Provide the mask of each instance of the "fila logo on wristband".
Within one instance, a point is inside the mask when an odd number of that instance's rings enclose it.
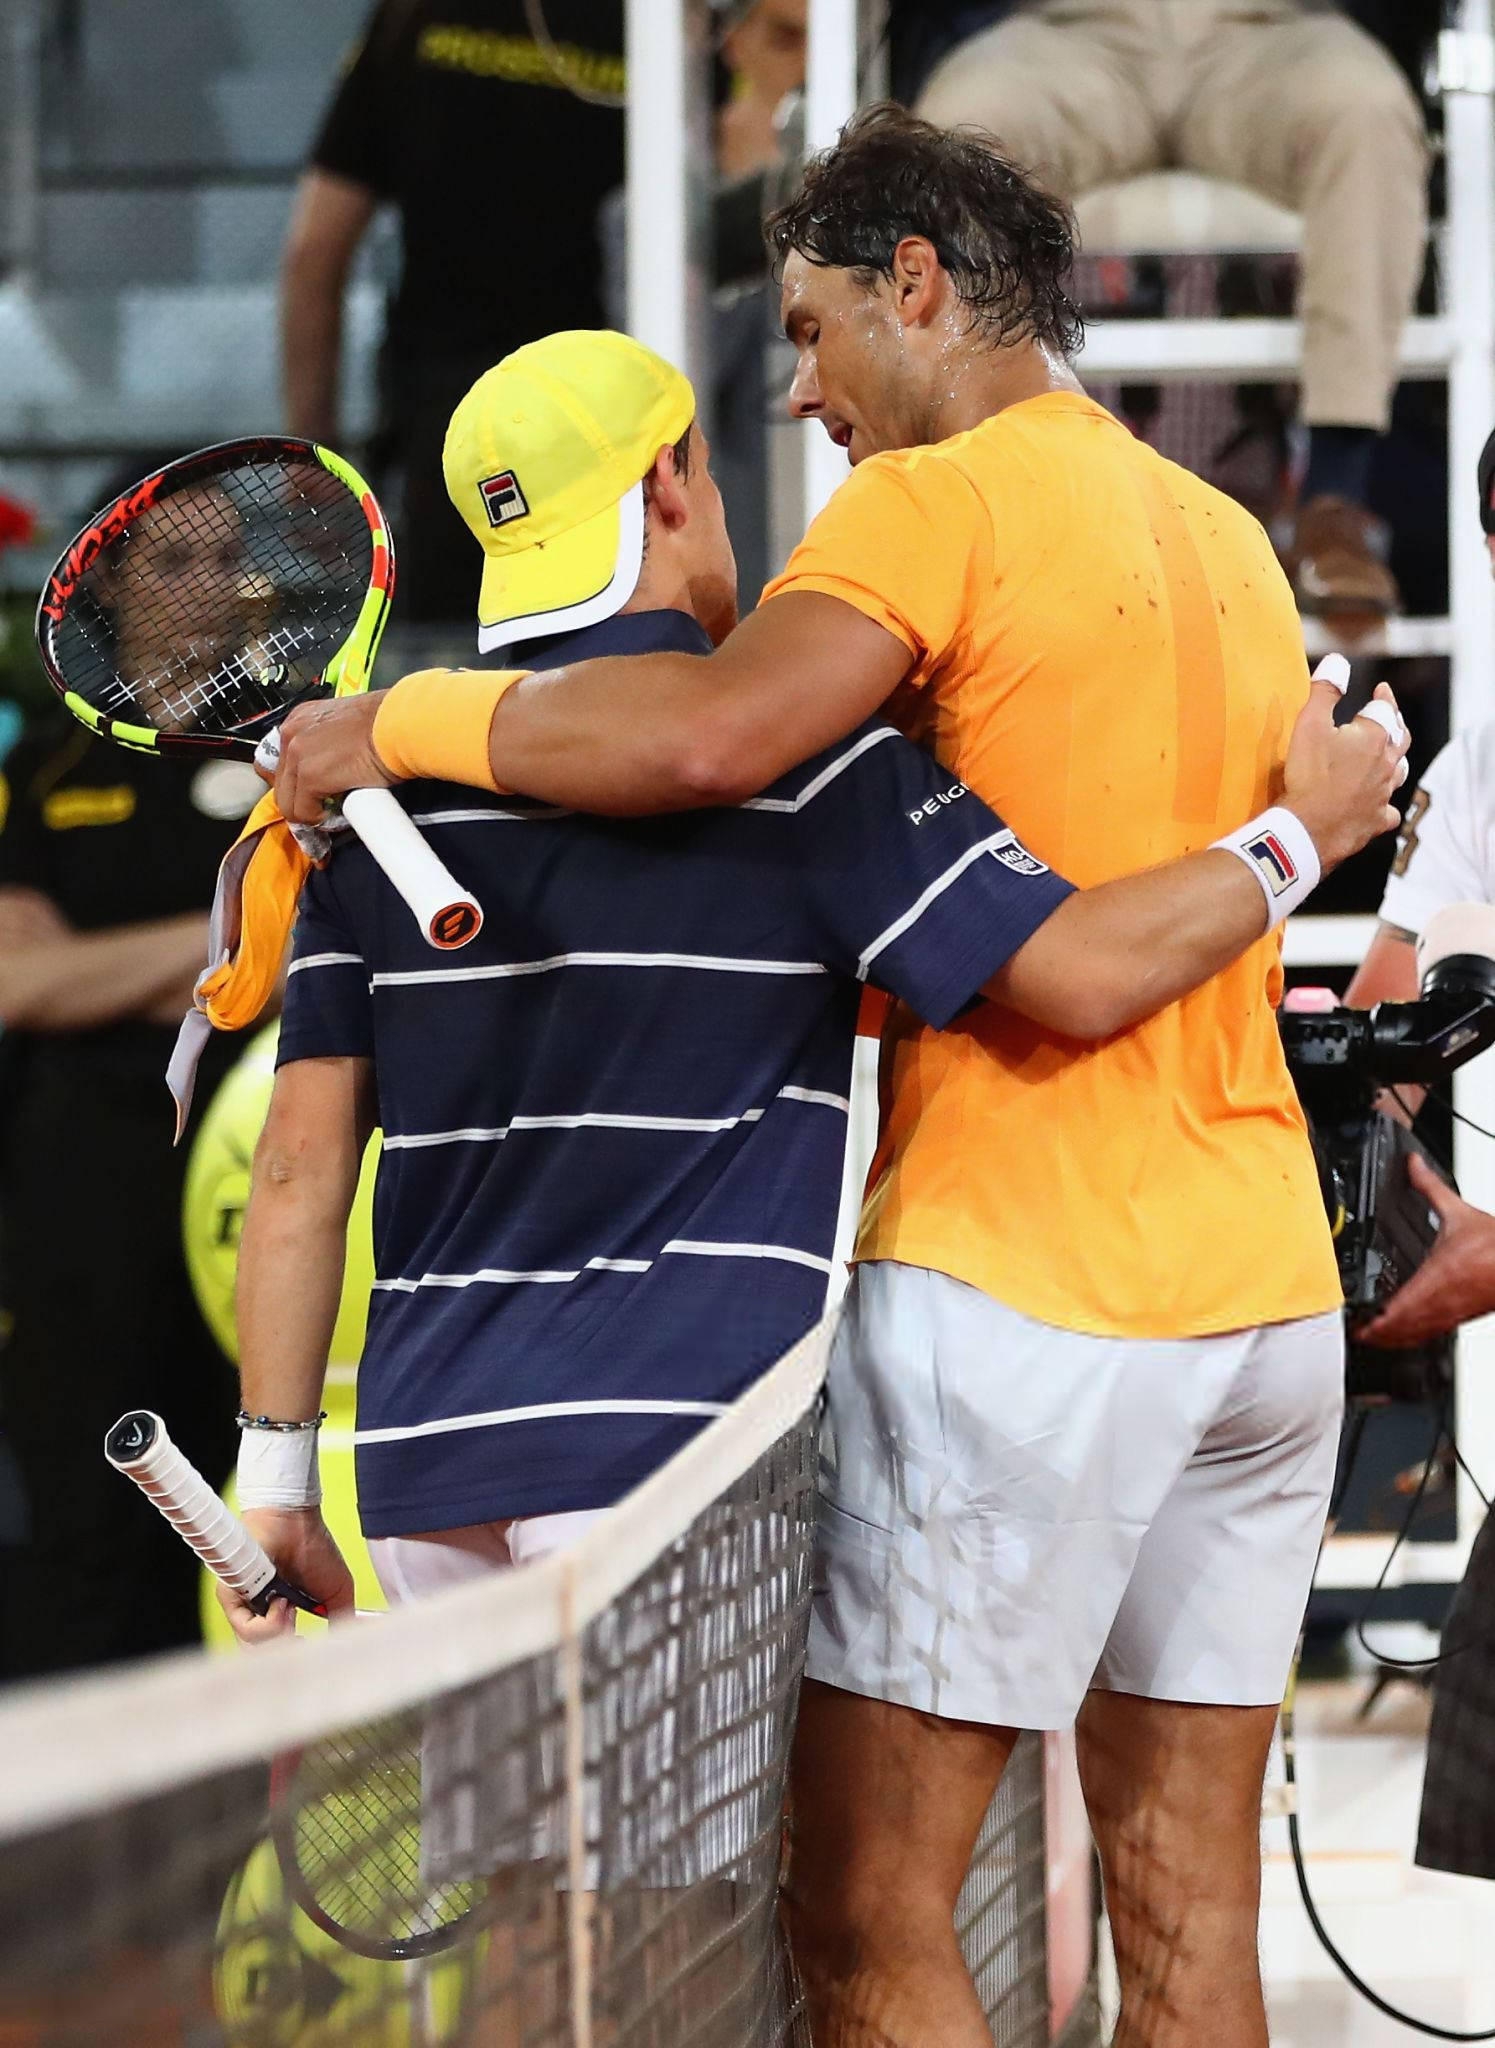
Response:
[[[1231,852],[1251,870],[1263,892],[1267,906],[1269,930],[1276,927],[1310,895],[1320,879],[1320,863],[1314,841],[1296,814],[1283,806],[1276,806],[1246,823],[1234,833],[1214,842],[1214,849]]]
[[[530,508],[515,474],[510,470],[479,480],[478,487],[490,525],[496,528],[528,515]]]
[[[1256,866],[1272,895],[1281,897],[1300,880],[1299,871],[1283,842],[1273,830],[1263,830],[1245,842],[1240,850],[1251,863]]]

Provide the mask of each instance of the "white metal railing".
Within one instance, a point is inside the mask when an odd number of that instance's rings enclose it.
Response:
[[[822,150],[833,143],[840,128],[855,113],[858,97],[857,64],[860,22],[857,0],[810,0],[805,139],[807,153]],[[804,522],[807,527],[848,472],[845,452],[817,429],[805,436],[802,473]]]
[[[1080,367],[1084,376],[1105,381],[1145,379],[1151,383],[1216,381],[1239,382],[1254,378],[1295,381],[1302,358],[1302,327],[1298,319],[1252,318],[1105,320],[1089,321]],[[1454,320],[1444,316],[1409,319],[1402,338],[1400,365],[1403,376],[1426,377],[1444,374],[1456,358],[1460,332]]]
[[[628,0],[626,15],[627,319],[629,332],[685,371],[704,405],[710,392],[706,347],[709,280],[703,257],[711,185],[708,93],[705,87],[710,28],[705,0]]]

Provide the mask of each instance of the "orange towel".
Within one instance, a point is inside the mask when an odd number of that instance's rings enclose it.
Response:
[[[176,1142],[181,1138],[190,1109],[198,1062],[212,1030],[239,1031],[258,1019],[275,989],[304,881],[329,850],[327,833],[311,828],[293,828],[280,813],[273,793],[267,793],[254,809],[220,867],[211,920],[208,963],[194,990],[194,1005],[183,1022],[166,1076],[177,1109]]]

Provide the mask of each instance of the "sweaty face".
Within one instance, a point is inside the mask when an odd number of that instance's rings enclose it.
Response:
[[[850,271],[813,264],[797,251],[785,260],[781,292],[781,319],[799,360],[788,401],[792,418],[818,421],[836,444],[845,448],[853,465],[874,453],[918,444],[923,437],[917,423],[920,413],[918,367],[909,354],[905,329],[897,316],[890,288],[881,280],[866,288]]]
[[[720,491],[709,469],[710,451],[706,437],[696,424],[691,431],[691,464],[685,487],[691,515],[682,533],[687,542],[687,571],[694,614],[718,646],[737,624],[737,570]]]

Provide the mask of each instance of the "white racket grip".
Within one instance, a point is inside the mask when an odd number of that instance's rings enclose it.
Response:
[[[105,1456],[112,1465],[135,1482],[212,1572],[250,1602],[277,1578],[276,1568],[266,1552],[171,1440],[162,1419],[151,1411],[132,1411],[115,1424],[105,1437]]]
[[[343,816],[415,916],[427,941],[437,949],[450,950],[467,945],[481,929],[484,914],[475,900],[461,888],[390,791],[379,787],[347,792],[341,802]]]

